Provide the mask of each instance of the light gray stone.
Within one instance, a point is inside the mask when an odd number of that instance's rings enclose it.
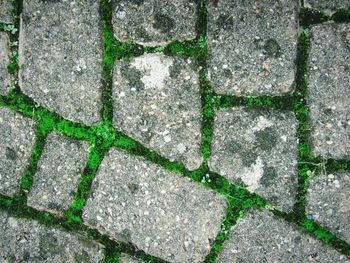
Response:
[[[34,176],[32,189],[28,195],[28,205],[37,209],[60,214],[69,208],[76,192],[78,181],[82,174],[87,161],[87,150],[88,146],[86,142],[77,141],[56,133],[50,133],[46,140],[42,155],[37,166],[37,171]]]
[[[300,262],[314,262],[331,263],[335,262],[342,263],[349,263],[345,256],[334,249],[322,243],[322,242],[299,230],[294,226],[275,216],[269,211],[251,210],[245,214],[243,219],[239,220],[232,228],[229,237],[225,242],[218,258],[218,263],[251,262],[277,262],[281,263]]]
[[[306,200],[307,200],[306,210],[308,216],[330,230],[335,234],[346,241],[349,244],[350,242],[350,172],[339,172],[334,174],[325,174],[323,173],[312,178],[309,186]]]
[[[84,123],[88,125],[96,124],[100,120],[101,102],[101,93],[102,85],[101,81],[102,67],[102,50],[99,14],[99,1],[92,0],[72,1],[48,1],[32,0],[23,2],[23,12],[21,18],[19,57],[20,73],[20,86],[24,93],[32,98],[39,104],[57,113],[70,120]]]
[[[279,209],[287,212],[292,209],[295,199],[297,183],[297,139],[296,134],[297,126],[297,122],[293,113],[289,112],[280,112],[275,110],[262,108],[256,108],[236,107],[230,109],[218,110],[215,117],[211,156],[209,160],[209,166],[211,170],[227,178],[230,182],[246,186],[249,191],[257,193],[266,199],[268,203]]]
[[[9,43],[9,39],[6,33],[2,32],[0,32],[0,95],[6,95],[8,92],[10,87],[11,77],[9,73],[7,68],[10,62],[10,54]]]
[[[118,40],[126,42],[131,40],[141,44],[150,45],[163,45],[175,40],[195,39],[196,35],[197,9],[198,0],[192,0],[120,0],[114,2],[114,8],[112,21],[115,35]]]
[[[350,1],[346,0],[304,0],[304,6],[309,8],[321,10],[326,12],[326,13],[330,12],[333,13],[337,10],[341,9],[345,9],[349,10],[350,8]]]
[[[275,95],[281,95],[292,91],[294,87],[296,51],[297,47],[297,30],[298,26],[297,13],[298,1],[282,0],[270,1],[272,0],[249,1],[227,0],[209,1],[208,22],[209,75],[217,93],[221,93],[246,96]]]
[[[65,262],[69,263],[78,262],[103,262],[104,252],[103,246],[81,235],[68,233],[58,229],[48,227],[41,225],[35,221],[31,221],[27,219],[19,219],[8,216],[5,212],[0,212],[0,228],[1,232],[0,245],[0,262],[28,262],[32,263],[37,262]]]
[[[201,109],[200,92],[198,76],[198,68],[191,58],[171,57],[160,54],[147,54],[130,60],[117,61],[114,69],[113,84],[113,94],[114,108],[113,123],[116,128],[130,136],[169,159],[183,162],[190,171],[200,167],[202,160],[200,151],[201,135]]]
[[[31,120],[13,112],[3,107],[0,107],[0,194],[12,197],[19,189],[19,181],[28,165],[35,142],[35,123]]]
[[[127,254],[122,253],[120,257],[120,261],[118,262],[123,263],[141,263],[144,262],[134,257]]]
[[[308,100],[310,111],[312,153],[316,156],[320,156],[324,158],[343,159],[350,159],[350,57],[349,49],[350,45],[350,25],[346,24],[325,24],[312,27],[311,32],[311,47],[309,61],[310,68],[309,73],[309,79]]]
[[[13,8],[12,2],[14,2],[11,0],[0,0],[0,23],[11,23],[13,18],[12,12]]]
[[[170,262],[202,262],[210,250],[210,244],[218,234],[220,222],[226,209],[226,202],[224,198],[175,173],[169,172],[139,157],[132,156],[112,148],[102,162],[92,185],[92,189],[83,212],[83,221],[89,226],[97,229],[114,239],[125,242],[130,242],[139,249]]]

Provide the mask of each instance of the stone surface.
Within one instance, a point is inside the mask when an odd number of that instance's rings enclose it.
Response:
[[[330,247],[322,244],[322,242],[299,230],[294,226],[281,219],[276,217],[270,212],[266,210],[262,211],[256,210],[251,210],[240,220],[232,228],[228,239],[224,244],[221,252],[219,256],[218,263],[244,262],[278,262],[282,263],[297,262],[318,262],[329,263],[336,262],[348,263],[346,257]]]
[[[297,183],[297,148],[296,127],[297,123],[294,115],[290,112],[281,112],[270,109],[262,109],[239,107],[229,109],[217,110],[214,122],[214,131],[212,145],[212,153],[208,163],[211,170],[218,173],[226,178],[233,183],[247,186],[249,191],[257,193],[266,199],[273,206],[284,211],[290,211],[294,203]]]
[[[141,44],[150,45],[163,45],[172,41],[177,40],[194,39],[196,35],[197,9],[197,0],[122,0],[114,2],[114,8],[112,21],[115,35],[118,40],[126,42],[131,40]]]
[[[122,263],[140,263],[144,262],[134,257],[123,253],[122,255],[121,253],[120,260],[119,262]]]
[[[329,229],[335,234],[346,241],[349,244],[350,242],[350,171],[346,172],[340,172],[333,174],[321,174],[313,177],[310,183],[306,200],[307,200],[306,210],[308,217],[316,221],[325,227]]]
[[[350,1],[346,0],[304,0],[304,6],[310,8],[316,9],[324,11],[329,11],[333,12],[340,9],[345,9],[349,10],[350,8]]]
[[[292,91],[295,75],[295,66],[297,43],[297,11],[298,1],[280,0],[240,1],[220,0],[218,1],[210,1],[208,15],[208,35],[209,67],[210,78],[217,93],[221,93],[246,96],[273,95],[281,95]]]
[[[31,120],[13,112],[3,107],[0,107],[0,194],[12,197],[16,193],[19,188],[19,181],[28,165],[35,141],[35,123]]]
[[[123,61],[117,61],[114,69],[113,84],[113,91],[114,109],[113,122],[115,127],[171,160],[182,161],[188,169],[192,170],[198,168],[202,161],[200,152],[201,134],[201,109],[200,92],[198,76],[198,68],[193,60],[180,57],[170,57],[159,54],[146,54],[146,55]]]
[[[0,262],[56,262],[103,262],[104,252],[103,246],[80,235],[65,232],[58,229],[50,228],[39,224],[35,221],[31,221],[27,219],[18,219],[11,217],[0,211],[0,231],[1,235],[0,242]]]
[[[5,95],[8,93],[10,85],[11,79],[11,77],[7,69],[7,68],[10,63],[10,54],[9,43],[9,39],[6,33],[4,32],[0,32],[0,95]]]
[[[311,32],[311,40],[309,80],[308,100],[310,111],[311,131],[312,153],[323,158],[346,159],[350,159],[350,58],[350,54],[349,50],[350,42],[350,25],[344,24],[326,24],[312,27]]]
[[[86,142],[77,141],[56,133],[50,133],[47,137],[41,158],[38,163],[36,172],[33,179],[33,185],[29,194],[28,195],[28,205],[38,209],[60,214],[69,208],[76,192],[78,181],[82,174],[87,161],[87,150],[88,146]]]
[[[11,23],[13,18],[12,15],[13,6],[12,5],[12,0],[0,0],[0,23]]]
[[[92,186],[92,190],[83,212],[83,219],[86,224],[93,227],[117,240],[132,243],[139,249],[170,262],[202,262],[210,250],[210,242],[214,240],[219,230],[220,221],[226,209],[226,203],[225,199],[177,174],[169,172],[139,157],[132,156],[112,148],[107,155],[100,166]]]
[[[88,125],[96,124],[100,119],[100,111],[102,106],[101,97],[102,52],[99,21],[99,1],[90,0],[74,1],[48,1],[32,0],[23,2],[23,12],[21,18],[19,57],[20,71],[20,86],[24,93],[31,97],[39,104],[62,115],[63,117],[76,122],[82,122]]]

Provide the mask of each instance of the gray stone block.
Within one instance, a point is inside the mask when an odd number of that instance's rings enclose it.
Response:
[[[132,256],[122,253],[120,257],[120,261],[118,262],[123,263],[140,263],[144,262]]]
[[[297,15],[298,2],[287,0],[267,0],[253,1],[221,0],[219,1],[209,1],[208,22],[208,35],[209,67],[210,79],[214,85],[214,89],[219,93],[247,96],[274,95],[281,95],[292,91],[294,87],[296,51],[297,47],[297,30],[298,26]]]
[[[13,17],[12,11],[13,9],[12,0],[0,0],[0,23],[12,23]]]
[[[309,8],[321,10],[326,12],[327,13],[331,12],[332,13],[340,9],[345,9],[349,10],[350,8],[350,1],[346,0],[304,0],[304,6]]]
[[[220,222],[226,209],[226,202],[224,198],[175,173],[169,172],[139,157],[132,156],[112,148],[102,162],[92,185],[92,189],[83,212],[83,221],[89,226],[95,228],[114,239],[124,242],[130,242],[139,249],[170,262],[202,262],[210,250],[210,245],[218,233]]]
[[[8,92],[10,87],[11,81],[11,77],[9,73],[7,68],[10,63],[10,54],[9,43],[9,39],[6,33],[2,32],[0,32],[0,95],[6,95]]]

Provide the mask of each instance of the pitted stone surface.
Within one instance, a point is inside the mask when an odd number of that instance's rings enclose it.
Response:
[[[270,212],[266,210],[263,211],[255,210],[250,211],[232,227],[230,235],[228,239],[224,244],[218,259],[218,263],[244,262],[278,262],[282,263],[299,262],[313,262],[332,263],[334,262],[345,263],[349,262],[346,257],[327,245],[305,233],[301,232],[295,227],[282,219],[276,217]]]
[[[272,1],[268,0],[252,1],[243,1],[222,0],[218,1],[210,1],[208,15],[208,34],[209,68],[210,78],[217,92],[221,93],[246,96],[273,95],[281,95],[292,91],[295,74],[295,65],[297,45],[297,9],[298,1],[280,0]]]
[[[0,242],[0,262],[28,262],[32,263],[37,262],[97,262],[103,262],[104,252],[103,246],[93,241],[88,240],[86,237],[76,234],[67,233],[58,229],[50,228],[39,224],[35,221],[31,221],[27,219],[18,219],[11,217],[0,211],[0,231],[1,235]]]
[[[35,123],[31,120],[13,112],[3,107],[0,107],[0,194],[12,197],[16,193],[19,188],[19,181],[28,165],[35,142]]]
[[[50,133],[47,138],[46,143],[41,158],[38,163],[37,170],[33,180],[33,185],[29,194],[28,195],[28,205],[38,209],[60,214],[69,208],[77,189],[77,184],[80,177],[86,164],[87,156],[87,150],[88,146],[86,142],[77,141],[56,133]]]
[[[304,6],[309,8],[321,10],[326,12],[330,11],[333,12],[340,9],[345,9],[349,10],[350,8],[350,1],[346,0],[304,0]]]
[[[128,60],[117,61],[114,69],[113,84],[114,117],[113,122],[115,127],[169,159],[183,162],[189,170],[197,169],[202,161],[200,152],[201,134],[201,107],[198,71],[194,61],[180,57],[170,57],[159,54],[149,54]]]
[[[257,193],[266,199],[273,206],[284,211],[290,211],[294,203],[297,184],[297,148],[296,127],[297,123],[294,115],[290,112],[283,112],[267,109],[260,109],[241,107],[236,107],[230,109],[220,110],[216,112],[214,123],[214,131],[212,145],[212,152],[209,162],[209,166],[212,171],[216,172],[225,177],[231,182],[247,186],[248,190]]]
[[[19,57],[20,71],[20,86],[25,94],[31,97],[42,106],[61,114],[64,118],[89,125],[95,124],[100,120],[101,98],[102,51],[100,38],[99,21],[99,1],[90,0],[74,1],[48,1],[32,0],[23,2],[23,12],[21,18]]]
[[[87,201],[83,214],[83,219],[86,225],[93,227],[117,240],[131,243],[141,250],[170,262],[202,262],[210,250],[210,243],[216,236],[219,230],[219,225],[226,208],[226,203],[225,199],[179,175],[167,171],[139,157],[132,156],[112,148],[101,164],[92,186],[91,194]]]
[[[327,24],[325,25],[314,26],[311,30],[311,47],[309,60],[310,60],[308,100],[310,111],[311,130],[312,152],[315,156],[320,156],[324,158],[343,159],[350,159],[350,57],[349,49],[350,45],[350,25],[344,24]]]
[[[120,0],[114,2],[114,8],[112,21],[115,35],[118,40],[126,42],[131,40],[144,45],[163,45],[175,40],[195,39],[196,35],[197,9],[198,1],[194,0]]]
[[[8,71],[7,66],[9,65],[10,61],[9,56],[10,58],[9,39],[6,33],[2,32],[0,32],[0,95],[5,95],[8,93],[10,85],[11,79],[10,75]]]
[[[12,11],[13,7],[12,4],[12,0],[0,0],[0,22],[3,23],[11,23],[12,21]]]
[[[306,210],[308,216],[330,230],[335,234],[346,241],[349,244],[350,242],[350,172],[340,172],[333,174],[321,174],[313,177],[310,183],[306,200],[307,200]]]
[[[120,261],[118,262],[123,263],[142,263],[144,262],[132,256],[125,254],[121,254],[120,259]]]

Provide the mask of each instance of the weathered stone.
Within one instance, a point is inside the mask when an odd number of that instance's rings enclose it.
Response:
[[[281,263],[300,262],[319,262],[330,263],[334,262],[345,263],[349,262],[344,255],[340,254],[339,252],[307,234],[302,232],[292,225],[281,219],[276,217],[270,212],[266,210],[262,211],[256,210],[251,210],[240,220],[232,228],[228,239],[224,244],[219,256],[218,263],[241,262],[277,262]]]
[[[29,163],[29,161],[35,141],[35,123],[31,120],[13,112],[3,107],[0,107],[0,193],[11,197],[16,193],[19,188],[19,180],[22,176]]]
[[[201,135],[201,109],[200,92],[198,76],[198,70],[193,60],[180,57],[170,57],[159,54],[147,54],[143,56],[123,61],[117,61],[114,69],[113,84],[114,116],[113,124],[118,129],[171,160],[181,161],[191,170],[198,168],[202,161],[200,151]]]
[[[92,190],[83,212],[83,219],[86,224],[93,227],[117,240],[132,243],[139,249],[170,262],[202,262],[210,250],[210,243],[216,236],[219,230],[219,225],[226,208],[225,199],[179,175],[165,170],[139,157],[132,156],[112,148],[102,162],[92,185]]]
[[[350,25],[344,24],[326,24],[312,27],[311,32],[311,40],[309,80],[308,100],[310,111],[311,131],[312,153],[323,158],[346,159],[350,158],[350,92],[350,54],[349,50],[350,42]]]
[[[281,95],[292,91],[295,75],[296,61],[298,17],[297,13],[298,1],[280,0],[273,1],[267,0],[238,2],[229,0],[222,0],[218,1],[210,1],[208,15],[208,34],[209,68],[210,78],[214,85],[214,89],[219,93],[223,93],[246,96],[273,95]]]
[[[1,232],[0,245],[0,262],[87,262],[103,262],[104,252],[103,246],[93,241],[89,240],[85,236],[65,232],[59,229],[51,228],[41,225],[35,221],[31,221],[27,219],[19,219],[11,217],[0,211],[0,228]]]
[[[306,209],[308,217],[316,221],[325,227],[329,229],[335,234],[343,239],[350,244],[350,215],[349,217],[350,209],[350,172],[340,172],[333,174],[321,174],[313,177],[310,183],[307,196],[307,202]]]
[[[34,177],[32,189],[28,195],[28,205],[40,210],[44,210],[49,212],[61,214],[63,211],[68,209],[75,194],[77,189],[77,184],[85,166],[87,157],[87,143],[71,139],[56,133],[50,133],[47,138],[45,146],[41,158],[38,163],[37,171]]]
[[[335,12],[336,10],[345,9],[349,10],[350,8],[350,1],[346,0],[304,0],[304,6],[309,8],[321,10],[329,14],[331,14]]]
[[[0,95],[5,95],[8,93],[10,86],[11,78],[7,68],[10,62],[10,58],[9,39],[6,33],[2,32],[0,32]]]
[[[257,193],[266,199],[273,206],[284,211],[290,211],[294,203],[297,183],[297,148],[296,127],[297,123],[294,115],[290,112],[280,112],[275,110],[240,107],[236,107],[230,109],[220,110],[216,112],[214,123],[214,131],[212,145],[212,152],[209,162],[210,169],[225,177],[230,181],[234,183],[246,186],[248,190]]]
[[[13,18],[12,11],[13,7],[12,4],[12,0],[0,0],[0,22],[3,23],[11,23]]]
[[[140,263],[144,262],[134,257],[123,253],[122,255],[121,253],[120,260],[119,262],[122,263]]]
[[[62,115],[63,117],[76,122],[82,122],[88,125],[96,124],[100,120],[101,100],[101,94],[102,54],[99,19],[99,1],[90,0],[74,1],[48,1],[32,0],[23,2],[23,12],[21,18],[19,57],[20,71],[20,86],[25,94],[31,97],[39,104]]]
[[[115,2],[112,21],[115,35],[118,40],[126,42],[131,40],[141,44],[150,45],[163,45],[172,41],[177,40],[194,39],[196,35],[197,9],[198,0],[179,0],[175,1],[169,0],[121,0]]]

